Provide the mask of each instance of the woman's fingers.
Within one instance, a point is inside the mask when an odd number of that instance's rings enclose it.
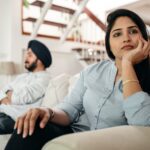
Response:
[[[29,111],[25,117],[23,127],[23,138],[24,138],[28,135],[29,131],[29,124],[30,118],[32,114],[32,111],[31,113],[32,109],[31,111]]]
[[[150,45],[150,41],[149,40],[147,41],[142,38],[141,41],[142,39],[143,45],[142,51],[145,58],[149,55]]]
[[[41,110],[36,108],[35,109],[31,109],[24,115],[18,118],[15,124],[14,129],[17,129],[17,133],[19,134],[23,133],[23,138],[27,137],[27,135],[31,135],[33,133],[36,121],[39,116]]]
[[[139,38],[137,48],[137,50],[141,50],[143,46],[143,40],[142,42],[141,38]]]
[[[15,121],[14,129],[18,129],[18,125],[20,120],[20,118],[17,118],[16,123]]]
[[[40,127],[43,128],[44,128],[48,121],[49,121],[50,117],[49,111],[46,111],[44,114],[44,115],[40,123]]]
[[[50,117],[50,115],[48,109],[33,108],[35,109],[30,109],[26,114],[18,118],[15,124],[14,129],[17,129],[17,133],[19,134],[23,133],[23,138],[27,137],[28,135],[32,135],[34,131],[36,122],[39,116],[41,118],[40,127],[43,128],[44,128],[48,121]]]
[[[150,58],[150,40],[147,42],[149,42],[147,50],[148,51],[148,55]]]
[[[29,135],[32,135],[34,131],[36,122],[38,117],[39,117],[42,112],[42,110],[38,109],[34,109],[32,112],[32,114],[30,118],[29,127]]]
[[[21,134],[23,129],[24,122],[25,116],[22,116],[18,118],[17,123],[17,134]]]

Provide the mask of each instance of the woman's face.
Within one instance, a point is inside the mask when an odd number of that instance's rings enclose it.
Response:
[[[121,59],[124,53],[124,52],[131,51],[133,49],[137,47],[139,38],[142,35],[137,25],[128,17],[124,16],[125,17],[119,17],[115,22],[110,33],[110,47],[116,59]]]

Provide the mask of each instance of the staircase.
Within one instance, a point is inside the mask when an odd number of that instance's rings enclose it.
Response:
[[[72,51],[77,53],[78,57],[79,60],[84,61],[88,64],[102,60],[107,58],[105,51],[105,47],[99,39],[95,37],[98,29],[104,32],[105,32],[106,28],[106,26],[86,7],[87,0],[59,0],[64,2],[63,6],[62,3],[57,3],[60,1],[58,0],[53,0],[50,6],[47,11],[47,12],[37,33],[37,36],[39,36],[56,39],[59,40],[64,40],[76,42],[83,46],[76,47],[72,49]],[[30,35],[31,35],[31,33],[34,29],[42,11],[43,10],[46,3],[46,0],[33,0],[30,2],[31,0],[29,0],[30,3],[29,9],[23,7],[27,13],[29,15],[23,15],[23,20],[22,18],[23,25],[28,24],[32,25],[32,29],[29,31],[23,30],[23,34]],[[31,11],[30,13],[30,8],[33,9],[33,8],[37,11],[38,11],[39,16],[35,16]],[[41,31],[46,28],[47,28],[50,33],[50,34],[46,31],[44,35]],[[89,26],[87,30],[83,31],[87,26]],[[48,15],[50,16],[52,17],[48,17]],[[85,18],[83,19],[80,18]]]

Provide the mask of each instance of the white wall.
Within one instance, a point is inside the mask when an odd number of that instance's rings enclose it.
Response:
[[[50,67],[48,71],[50,71],[51,76],[54,77],[60,74],[65,73],[72,75],[73,75],[79,72],[83,69],[83,67],[76,58],[74,54],[72,53],[55,52],[54,52],[52,53],[53,59],[53,63],[51,67]],[[66,67],[61,67],[64,66]]]
[[[1,0],[0,3],[0,16],[1,20],[0,27],[0,59],[3,60],[10,60],[11,54],[10,56],[11,48],[11,32],[12,30],[11,25],[12,19],[11,4],[10,0]]]

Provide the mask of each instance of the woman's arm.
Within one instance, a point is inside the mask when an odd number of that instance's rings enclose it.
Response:
[[[123,94],[124,98],[126,98],[137,92],[142,91],[142,89],[139,82],[136,74],[134,69],[134,65],[137,64],[148,57],[149,56],[150,48],[150,42],[146,42],[146,41],[140,38],[139,41],[138,45],[136,49],[132,50],[129,52],[125,53],[122,59],[122,73],[123,89]],[[148,67],[147,69],[149,69]]]
[[[40,127],[43,128],[45,127],[48,122],[49,121],[62,125],[68,125],[70,124],[70,120],[68,115],[64,112],[63,111],[58,109],[53,110],[49,108],[32,108],[34,109],[30,109],[27,113],[22,116],[19,117],[16,122],[14,128],[17,129],[17,133],[20,134],[22,133],[23,138],[24,138],[28,135],[32,135],[34,131],[35,125],[37,121],[38,118],[40,118]]]
[[[142,91],[141,85],[140,85],[136,74],[133,66],[129,61],[123,60],[122,65],[122,73],[123,89],[123,94],[124,98],[126,98],[137,92]]]
[[[143,42],[140,40],[137,48],[136,49],[129,52],[127,52],[126,56],[125,54],[122,60],[122,71],[123,89],[124,103],[123,107],[125,112],[126,119],[127,117],[128,124],[133,125],[139,125],[146,126],[150,125],[150,95],[142,90],[141,86],[139,82],[133,66],[149,56],[150,46],[149,42],[143,41]]]

